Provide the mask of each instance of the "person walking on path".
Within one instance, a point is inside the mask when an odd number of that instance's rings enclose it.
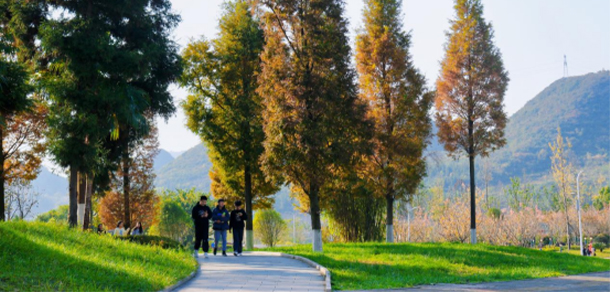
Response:
[[[223,256],[227,256],[226,252],[227,238],[227,231],[229,228],[230,215],[225,207],[225,203],[224,199],[220,199],[217,206],[212,213],[213,227],[215,236],[214,249],[214,255],[216,255],[218,247],[218,242],[220,238],[222,241],[222,252]]]
[[[206,259],[208,256],[209,245],[208,241],[209,233],[209,220],[212,216],[212,211],[207,205],[207,196],[201,196],[199,202],[193,207],[192,212],[192,218],[194,223],[195,231],[194,256],[197,259],[199,248],[203,246],[204,256]]]
[[[232,230],[233,234],[234,243],[233,244],[234,256],[242,256],[242,249],[244,229],[245,227],[244,220],[248,220],[247,215],[245,211],[241,209],[242,203],[241,201],[235,201],[235,210],[231,211],[230,217],[229,230]]]

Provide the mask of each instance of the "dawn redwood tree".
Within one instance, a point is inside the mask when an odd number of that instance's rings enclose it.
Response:
[[[244,197],[248,218],[253,218],[253,201],[269,201],[269,196],[279,191],[279,185],[267,179],[261,169],[259,159],[263,152],[263,142],[265,137],[262,125],[262,114],[263,108],[260,95],[256,93],[257,79],[261,66],[260,54],[263,48],[264,36],[259,23],[252,15],[248,1],[239,0],[225,3],[223,7],[224,11],[220,21],[218,38],[211,41],[203,39],[190,43],[183,53],[186,67],[181,80],[182,86],[188,88],[191,94],[182,105],[188,118],[187,126],[205,142],[214,164],[212,193],[217,199],[226,194],[233,198]],[[253,249],[253,220],[246,220],[246,249]]]
[[[483,7],[480,0],[455,0],[456,19],[450,21],[451,29],[447,35],[448,41],[445,46],[446,54],[441,63],[441,73],[436,83],[437,93],[435,101],[436,113],[436,123],[439,129],[438,134],[439,140],[452,157],[456,158],[464,153],[469,157],[470,173],[471,244],[476,243],[475,156],[486,157],[491,152],[505,145],[504,129],[508,120],[503,108],[503,101],[509,80],[507,72],[504,68],[500,52],[493,42],[493,27],[483,19]]]
[[[375,131],[373,137],[373,154],[366,159],[366,175],[378,196],[386,199],[386,242],[394,242],[393,220],[395,199],[405,198],[414,193],[426,172],[426,164],[423,155],[431,130],[431,120],[428,115],[432,101],[432,93],[425,88],[425,79],[414,66],[409,53],[410,35],[404,31],[401,19],[401,0],[366,0],[364,11],[364,28],[356,37],[356,60],[360,81],[360,97],[369,104],[367,115],[375,122]]]
[[[347,21],[344,17],[344,2],[340,0],[294,0],[278,1],[264,0],[259,2],[259,12],[264,19],[265,45],[262,55],[263,62],[258,91],[263,98],[264,111],[265,151],[262,157],[265,172],[275,176],[282,176],[295,188],[309,199],[309,211],[311,218],[314,251],[322,251],[321,226],[320,189],[335,176],[333,172],[350,163],[357,153],[364,153],[368,145],[368,133],[371,123],[365,119],[366,107],[358,98],[355,82],[355,71],[350,65],[351,52],[349,45]]]
[[[93,0],[89,1],[68,0],[64,1],[48,1],[52,8],[63,13],[46,21],[41,30],[41,42],[46,58],[43,77],[45,89],[52,102],[49,118],[49,130],[50,151],[59,165],[70,168],[70,223],[73,227],[76,223],[77,176],[79,172],[87,176],[102,164],[116,162],[122,155],[109,156],[105,141],[109,138],[121,142],[123,146],[120,153],[129,151],[130,142],[137,141],[147,134],[146,114],[150,113],[168,118],[175,110],[168,87],[181,73],[180,60],[175,43],[169,38],[170,30],[178,24],[179,17],[171,12],[171,3],[167,0],[139,0],[135,1]],[[126,221],[130,218],[126,204]],[[130,193],[125,191],[126,203]]]

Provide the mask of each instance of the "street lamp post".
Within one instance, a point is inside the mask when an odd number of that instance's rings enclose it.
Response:
[[[583,238],[582,229],[580,203],[579,178],[583,171],[582,170],[578,173],[577,178],[577,207],[579,224],[579,228],[580,246],[580,251],[581,255],[584,255],[583,246]]]

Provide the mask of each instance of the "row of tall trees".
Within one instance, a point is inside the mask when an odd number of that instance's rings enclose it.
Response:
[[[0,134],[7,129],[5,121],[14,113],[35,110],[35,97],[39,98],[40,104],[46,108],[44,120],[48,127],[44,139],[54,162],[69,170],[70,225],[75,227],[80,220],[85,228],[89,225],[92,193],[110,188],[118,173],[122,178],[122,190],[124,202],[124,220],[130,226],[130,188],[140,182],[129,182],[134,152],[130,149],[140,147],[150,132],[152,122],[156,116],[168,117],[176,110],[167,88],[181,73],[181,63],[176,44],[170,39],[170,33],[180,20],[179,16],[172,13],[170,1],[163,0],[112,1],[42,0],[24,1],[8,0],[0,2],[2,17],[2,81],[7,83],[2,86]],[[1,167],[7,166],[3,149]],[[3,194],[4,183],[0,183],[0,194]],[[0,168],[2,178],[6,178],[6,172]]]
[[[234,1],[225,4],[218,37],[210,41],[203,39],[190,43],[183,53],[185,72],[169,33],[179,20],[168,0],[106,1],[49,0],[23,1],[0,1],[2,30],[0,67],[2,71],[0,137],[3,141],[10,116],[34,109],[37,96],[48,109],[44,111],[47,124],[46,141],[55,162],[70,170],[70,207],[69,222],[73,226],[91,210],[91,194],[122,181],[124,220],[130,225],[131,170],[135,151],[150,133],[152,117],[167,117],[175,111],[167,86],[181,75],[180,83],[192,93],[182,105],[189,118],[187,126],[204,140],[214,161],[212,193],[235,198],[244,197],[250,217],[255,206],[268,206],[272,201],[271,195],[287,182],[312,218],[313,250],[322,250],[320,213],[327,208],[332,216],[345,216],[340,210],[344,203],[362,211],[371,197],[386,200],[386,241],[393,241],[393,206],[397,198],[410,198],[425,173],[424,150],[431,131],[429,112],[434,98],[440,140],[453,156],[466,153],[470,160],[471,180],[471,242],[476,242],[474,159],[504,145],[503,130],[507,121],[502,104],[508,81],[499,50],[493,45],[493,29],[482,16],[483,8],[479,0],[455,0],[456,18],[452,20],[436,93],[427,89],[425,79],[414,66],[409,53],[410,36],[402,27],[400,1],[365,0],[363,28],[356,38],[356,68],[352,67],[347,24],[342,0]],[[5,181],[8,152],[1,148],[0,178]],[[252,223],[247,223],[247,246],[252,246]],[[348,232],[355,238],[368,239],[355,232]],[[378,212],[370,212],[372,218],[378,218]],[[350,220],[337,220],[347,226]],[[4,184],[2,180],[0,193],[3,197]]]
[[[379,235],[368,228],[353,228],[344,210],[370,215],[373,221],[380,216],[371,198],[386,200],[386,241],[393,242],[394,201],[412,196],[427,170],[423,153],[431,132],[430,110],[435,94],[427,88],[425,79],[414,66],[410,54],[410,35],[403,28],[400,1],[365,0],[364,25],[356,37],[356,68],[352,68],[347,21],[344,16],[344,1],[332,0],[245,1],[237,0],[225,4],[218,38],[210,41],[203,39],[192,42],[183,53],[186,67],[180,83],[192,93],[183,105],[189,119],[187,124],[208,146],[215,163],[211,175],[214,179],[213,195],[245,197],[247,211],[251,214],[254,200],[263,200],[273,194],[282,183],[290,184],[303,209],[311,215],[314,251],[322,251],[320,214],[325,209],[343,229],[346,237],[356,240],[376,240]],[[455,3],[456,17],[448,34],[447,52],[437,84],[436,101],[439,136],[449,151],[456,156],[462,148],[471,159],[472,242],[475,242],[474,156],[487,154],[504,144],[503,131],[506,121],[502,103],[508,80],[498,49],[493,45],[493,29],[482,17],[482,6],[479,0],[459,0]]]

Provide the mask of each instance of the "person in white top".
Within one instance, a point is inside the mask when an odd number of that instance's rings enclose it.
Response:
[[[119,221],[116,228],[115,229],[113,235],[116,236],[122,236],[127,234],[127,233],[124,227],[123,221]]]

